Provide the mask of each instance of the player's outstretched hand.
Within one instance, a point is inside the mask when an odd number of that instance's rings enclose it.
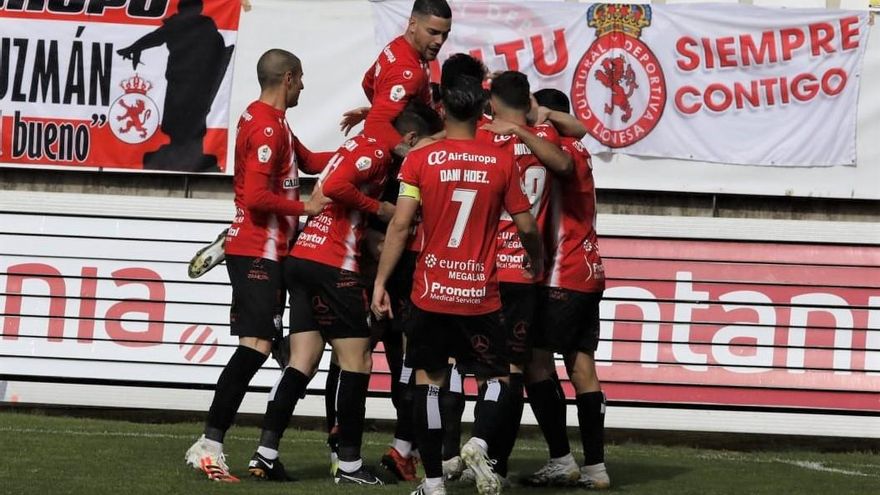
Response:
[[[354,126],[355,126],[364,120],[369,112],[370,107],[361,107],[347,111],[343,114],[343,118],[340,122],[340,130],[347,136]]]
[[[305,204],[305,214],[308,216],[312,216],[320,214],[326,204],[332,203],[332,200],[324,195],[320,186],[316,185],[313,189],[310,198]]]
[[[374,287],[371,306],[372,311],[378,320],[383,320],[386,316],[390,319],[393,319],[394,317],[391,307],[391,302],[390,297],[383,285],[375,285]]]
[[[491,123],[482,124],[481,129],[489,131],[499,135],[506,136],[515,133],[519,126],[511,122],[499,118],[494,118]]]

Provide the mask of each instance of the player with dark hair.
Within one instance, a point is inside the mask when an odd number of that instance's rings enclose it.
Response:
[[[425,471],[425,480],[413,494],[445,494],[441,455],[443,423],[439,402],[449,357],[455,357],[459,367],[477,375],[480,386],[473,436],[461,449],[462,458],[475,473],[478,491],[483,495],[500,493],[501,487],[487,456],[488,442],[495,439],[506,413],[508,394],[507,377],[509,370],[505,349],[505,333],[501,324],[500,301],[495,272],[496,230],[502,207],[510,212],[532,263],[524,264],[533,276],[542,271],[541,245],[535,221],[529,212],[529,204],[521,189],[520,176],[510,154],[475,140],[476,124],[482,113],[485,97],[479,78],[460,76],[440,84],[446,113],[445,138],[411,151],[402,167],[400,195],[395,213],[389,226],[375,281],[372,308],[377,317],[393,316],[386,283],[405,246],[412,221],[420,205],[426,245],[418,258],[411,298],[414,306],[407,346],[407,363],[416,371],[414,406],[415,431]]]
[[[568,485],[575,480],[582,486],[594,489],[610,488],[610,480],[604,464],[604,429],[605,399],[596,372],[594,354],[598,344],[600,326],[599,305],[605,285],[604,270],[599,251],[595,227],[596,202],[590,155],[577,138],[563,137],[562,149],[573,158],[575,169],[571,176],[554,181],[547,235],[549,262],[546,277],[542,288],[535,328],[535,341],[532,359],[527,368],[527,390],[532,408],[548,444],[550,461],[525,481],[532,486]],[[554,352],[562,353],[571,381],[575,388],[579,424],[586,465],[579,469],[571,453],[566,431],[566,411],[565,398],[555,369]],[[567,95],[555,89],[545,89],[535,93],[536,102],[543,107],[538,114],[577,135],[579,123],[571,114]]]
[[[452,12],[446,0],[415,0],[406,31],[385,47],[363,77],[362,88],[372,107],[364,107],[345,113],[340,126],[346,134],[355,125],[365,118],[364,132],[375,139],[391,143],[397,156],[403,157],[408,149],[391,123],[410,100],[415,100],[431,105],[432,101],[428,63],[435,60],[451,30]],[[391,370],[395,379],[392,385],[392,393],[398,412],[398,425],[393,443],[382,459],[382,465],[401,480],[415,480],[415,460],[412,454],[412,447],[407,389],[412,372],[405,368]],[[415,257],[420,245],[420,237],[416,236],[410,242],[410,250],[415,252],[406,256],[398,271],[392,291],[408,294],[408,282],[402,282],[410,276]],[[392,353],[402,347],[404,321],[390,326],[391,334],[383,336],[390,366],[395,366],[403,360]],[[337,363],[331,363],[325,394],[328,406],[328,418],[335,415],[333,397],[339,370]],[[331,470],[333,461],[335,437],[332,430],[327,442],[331,447]],[[395,297],[395,305],[402,310],[406,304],[401,297]]]
[[[515,162],[523,179],[524,191],[530,203],[530,212],[537,220],[539,231],[544,233],[550,190],[550,179],[552,174],[568,175],[572,169],[572,159],[559,148],[560,138],[552,124],[542,124],[532,127],[528,125],[527,117],[531,106],[530,84],[525,74],[514,71],[507,71],[493,77],[489,91],[493,121],[482,126],[476,138],[515,156]],[[534,279],[523,275],[523,260],[528,259],[526,251],[516,235],[516,226],[507,212],[503,212],[499,225],[497,266],[504,320],[507,333],[506,343],[510,366],[510,413],[501,440],[492,445],[489,454],[496,461],[495,470],[500,477],[507,477],[509,457],[513,449],[519,429],[524,403],[524,369],[529,360],[531,345],[529,335],[536,309],[537,295],[536,283],[543,274]]]
[[[391,144],[361,134],[345,142],[333,156],[317,184],[333,202],[309,220],[284,263],[284,279],[290,291],[291,361],[270,396],[259,447],[251,462],[250,472],[266,476],[277,459],[280,440],[298,400],[305,394],[306,386],[317,369],[327,341],[332,346],[341,369],[336,394],[337,422],[339,428],[338,467],[334,477],[336,482],[369,485],[383,484],[380,480],[362,465],[361,450],[367,390],[372,366],[367,294],[360,276],[360,246],[366,226],[366,214],[375,214],[388,221],[394,211],[394,204],[378,201],[392,161]],[[423,104],[413,102],[394,121],[395,128],[409,147],[421,137],[440,131],[440,118]]]
[[[234,483],[240,480],[229,473],[223,452],[223,440],[245,395],[249,383],[268,357],[274,341],[282,338],[280,320],[284,307],[281,261],[286,254],[300,215],[319,213],[327,201],[318,190],[306,203],[300,201],[298,172],[319,173],[331,154],[309,152],[293,134],[285,118],[286,109],[296,106],[303,87],[301,62],[294,54],[280,49],[273,49],[263,53],[256,66],[261,89],[260,98],[249,105],[239,121],[236,140],[234,181],[236,215],[225,237],[226,264],[232,288],[230,315],[231,333],[239,337],[239,344],[219,377],[202,436],[186,453],[186,463],[206,473],[211,480]],[[276,479],[288,479],[279,463]]]
[[[451,30],[452,12],[446,0],[415,0],[405,33],[384,47],[374,64],[366,71],[362,81],[362,88],[372,106],[357,109],[344,114],[341,126],[345,132],[365,118],[364,132],[378,139],[395,143],[399,142],[399,137],[391,123],[410,99],[417,99],[431,105],[430,73],[428,63],[436,59]]]

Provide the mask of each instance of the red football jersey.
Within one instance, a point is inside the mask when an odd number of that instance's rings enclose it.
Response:
[[[550,175],[552,175],[525,144],[514,135],[503,136],[482,130],[478,134],[478,139],[513,154],[523,181],[524,190],[530,203],[530,211],[537,221],[540,233],[545,231],[547,211],[551,186]],[[503,211],[499,225],[497,261],[498,269],[498,278],[499,282],[536,283],[543,274],[537,274],[536,280],[524,277],[523,264],[526,252],[520,241],[516,227],[508,211]],[[529,131],[556,145],[560,144],[559,134],[551,124],[542,124],[534,127],[526,127]]]
[[[299,217],[303,212],[303,203],[299,201],[299,166],[308,173],[320,173],[331,154],[325,153],[313,153],[300,144],[291,131],[285,117],[285,112],[260,101],[254,101],[243,113],[238,123],[235,152],[234,186],[236,213],[226,237],[224,249],[227,254],[263,258],[277,261],[288,252],[290,239],[295,235]]]
[[[400,142],[401,136],[391,124],[411,98],[417,98],[431,105],[430,72],[428,64],[404,37],[399,36],[384,48],[373,65],[367,70],[362,81],[362,88],[372,105],[364,125],[364,133],[381,141],[391,148]]]
[[[578,140],[565,137],[562,141],[562,150],[572,156],[574,163],[574,175],[554,180],[549,210],[548,229],[546,243],[549,260],[545,285],[582,292],[599,292],[605,289],[605,280],[604,269],[599,251],[595,227],[596,215],[596,199],[590,154]]]
[[[501,308],[495,264],[497,227],[502,208],[514,213],[528,211],[529,203],[522,191],[520,178],[511,154],[504,150],[473,140],[445,139],[410,152],[401,169],[402,195],[410,185],[419,189],[425,245],[417,261],[411,298],[414,304],[425,311],[464,315],[488,314]]]
[[[367,213],[376,213],[379,208],[379,201],[392,161],[390,150],[374,139],[359,135],[345,142],[333,156],[318,182],[326,196],[333,199],[333,203],[327,204],[319,215],[310,218],[291,251],[292,256],[359,273],[360,246],[366,227]]]

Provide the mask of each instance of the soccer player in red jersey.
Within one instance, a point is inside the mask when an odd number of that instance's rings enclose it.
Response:
[[[525,265],[533,275],[542,271],[542,252],[537,227],[522,189],[520,176],[510,154],[475,140],[476,123],[482,112],[485,98],[480,79],[446,73],[441,84],[446,115],[446,138],[411,151],[402,167],[400,195],[395,215],[389,224],[375,282],[372,307],[377,317],[390,316],[390,299],[386,290],[386,282],[404,249],[411,223],[420,205],[426,244],[417,261],[411,298],[414,306],[407,346],[407,362],[416,372],[416,385],[414,403],[415,429],[426,477],[414,494],[445,494],[441,460],[443,425],[439,402],[449,356],[455,357],[459,366],[477,375],[481,384],[473,436],[461,449],[463,459],[475,473],[480,494],[499,494],[502,487],[487,458],[488,440],[494,440],[507,408],[509,364],[506,359],[504,331],[501,324],[501,304],[495,271],[496,231],[502,208],[511,213],[532,263]]]
[[[372,106],[347,112],[343,117],[341,128],[346,133],[365,117],[364,133],[378,140],[394,144],[401,143],[400,136],[392,123],[409,101],[414,100],[432,104],[432,96],[428,63],[435,60],[450,32],[452,13],[446,0],[415,0],[406,31],[386,46],[362,78],[362,88]],[[392,375],[400,377],[391,388],[396,403],[406,410],[398,410],[398,426],[393,444],[382,458],[382,465],[404,481],[414,478],[415,464],[410,455],[412,445],[408,426],[412,423],[409,419],[407,380],[411,378],[411,370],[404,368],[400,370],[392,370]],[[411,267],[420,243],[417,235],[410,246],[411,253],[406,257],[395,278],[400,281],[411,275],[407,268]],[[387,352],[402,348],[390,340],[395,339],[399,342],[403,338],[401,329],[407,323],[398,322],[390,328],[392,335],[383,336]],[[339,368],[332,362],[327,384],[327,394],[332,393]],[[407,146],[399,144],[394,151],[397,156],[402,157],[406,154]],[[389,355],[389,366],[398,363],[402,360]],[[394,289],[401,288],[406,289],[407,283],[396,283]]]
[[[360,277],[359,256],[368,214],[377,214],[388,221],[395,210],[391,203],[378,201],[392,161],[391,145],[363,134],[345,142],[331,159],[318,183],[324,193],[335,202],[325,206],[321,213],[311,218],[284,261],[284,280],[290,292],[291,359],[270,399],[259,447],[254,457],[274,461],[281,438],[299,398],[303,396],[323,354],[325,342],[331,343],[341,369],[336,393],[337,421],[339,428],[338,468],[334,474],[336,483],[375,485],[383,483],[364,466],[360,454],[367,390],[372,366],[367,293]],[[443,128],[439,116],[429,106],[413,102],[395,120],[395,127],[409,146],[422,136],[433,134]]]
[[[341,126],[346,131],[365,117],[363,112],[368,111],[364,128],[365,133],[377,139],[392,143],[399,143],[401,138],[391,123],[411,99],[416,99],[428,104],[432,103],[428,62],[436,59],[451,30],[452,16],[451,10],[446,0],[415,0],[410,18],[405,32],[383,48],[375,62],[366,72],[362,81],[362,88],[372,107],[352,111],[345,114]],[[403,157],[402,147],[398,155]]]
[[[526,75],[515,71],[507,71],[493,77],[490,89],[490,100],[493,117],[492,122],[482,125],[477,138],[513,154],[523,179],[526,195],[530,202],[532,214],[536,217],[539,231],[544,232],[547,214],[551,181],[553,174],[568,175],[572,169],[572,158],[560,149],[560,137],[551,123],[529,126],[526,120],[531,107],[530,87]],[[527,252],[519,241],[511,216],[504,212],[499,223],[497,263],[505,327],[507,331],[507,349],[510,362],[510,421],[501,441],[492,446],[489,456],[496,460],[495,471],[506,478],[509,457],[514,447],[520,424],[524,403],[524,386],[523,371],[530,358],[530,343],[529,334],[534,318],[537,301],[537,279],[529,279],[523,276],[522,263]]]
[[[226,264],[233,292],[230,313],[231,333],[239,337],[239,344],[220,376],[202,437],[186,452],[186,463],[205,472],[210,479],[227,482],[238,482],[228,471],[222,449],[225,433],[232,424],[250,381],[265,361],[275,340],[281,338],[280,315],[284,309],[281,262],[295,233],[299,214],[317,214],[326,202],[319,192],[305,203],[299,200],[298,169],[314,174],[322,170],[330,154],[310,153],[293,135],[285,117],[286,109],[296,106],[303,87],[301,62],[294,54],[280,49],[272,49],[263,54],[256,65],[261,91],[260,98],[249,106],[239,121],[236,144],[234,180],[236,214],[226,238]],[[276,468],[263,474],[281,480],[288,477],[278,462]]]
[[[605,285],[604,269],[599,251],[595,226],[596,202],[590,155],[576,138],[562,138],[563,150],[574,158],[575,170],[571,176],[554,181],[547,229],[548,267],[542,288],[536,322],[533,358],[527,369],[527,390],[532,408],[548,443],[551,460],[527,480],[529,484],[543,486],[556,484],[567,485],[574,481],[585,487],[603,490],[611,485],[604,463],[604,427],[605,399],[596,373],[594,354],[598,344],[600,325],[599,305]],[[571,453],[566,432],[566,408],[564,395],[555,372],[554,351],[563,354],[570,379],[575,388],[579,423],[585,461],[580,471]],[[546,89],[535,93],[536,101],[545,108],[551,108],[550,120],[567,129],[577,129],[576,119],[568,114],[570,106],[567,96],[558,90]]]

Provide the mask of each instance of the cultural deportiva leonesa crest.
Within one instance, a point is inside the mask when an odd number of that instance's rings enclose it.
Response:
[[[590,7],[587,13],[588,26],[595,28],[596,39],[582,57],[576,68],[571,87],[572,102],[576,115],[586,126],[588,131],[597,141],[611,148],[621,148],[634,144],[649,134],[656,126],[662,117],[666,102],[666,83],[661,64],[648,46],[640,40],[642,30],[650,27],[652,15],[651,7],[647,5],[597,4]]]

